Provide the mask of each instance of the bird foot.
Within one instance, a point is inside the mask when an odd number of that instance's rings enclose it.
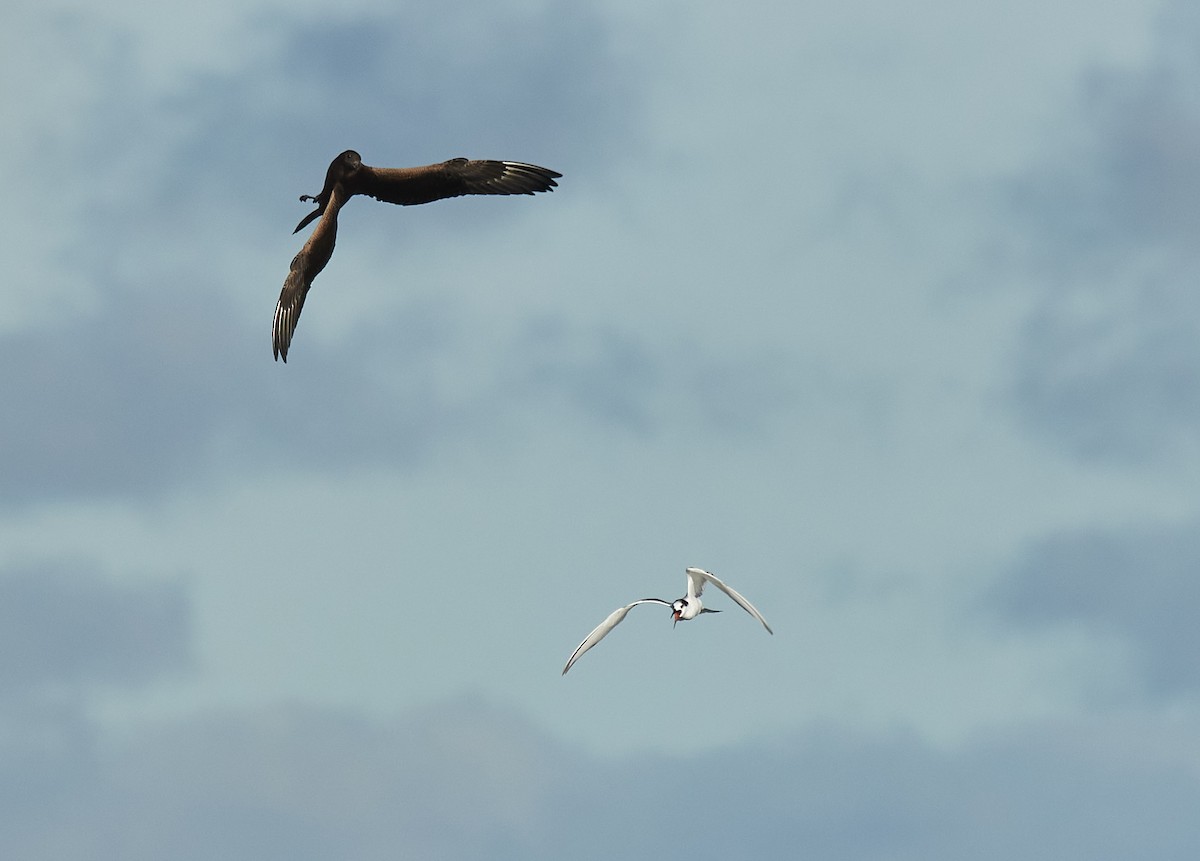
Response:
[[[300,202],[310,202],[308,201],[317,202],[317,197],[305,194],[299,197]]]

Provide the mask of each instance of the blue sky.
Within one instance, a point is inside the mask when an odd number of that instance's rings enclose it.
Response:
[[[609,858],[813,857],[826,859],[1195,858],[1200,848],[1199,498],[1200,272],[1200,15],[1183,2],[840,3],[349,3],[267,2],[232,5],[10,3],[0,28],[7,277],[0,284],[0,856],[27,859]],[[533,198],[469,198],[404,209],[357,198],[342,211],[337,252],[314,286],[287,365],[271,361],[270,318],[290,260],[305,239],[291,234],[334,155],[352,147],[371,165],[418,165],[456,156],[533,161],[564,173],[558,191]],[[641,596],[677,597],[689,564],[713,570],[760,607],[773,638],[717,593],[708,605],[731,611],[673,629],[663,608],[641,607],[564,678],[559,670],[576,645],[610,610]]]

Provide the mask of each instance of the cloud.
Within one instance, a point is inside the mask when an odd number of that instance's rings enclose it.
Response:
[[[96,686],[138,687],[160,679],[164,674],[180,672],[188,666],[190,650],[190,605],[180,583],[123,584],[111,581],[86,564],[63,562],[11,567],[0,573],[0,698],[22,698],[34,692]]]
[[[559,404],[599,425],[618,428],[639,436],[652,436],[663,428],[686,424],[730,440],[763,432],[770,423],[795,407],[801,391],[821,384],[832,375],[828,368],[806,367],[789,356],[775,355],[765,347],[759,355],[738,356],[718,354],[707,344],[688,343],[686,338],[650,340],[616,324],[573,325],[562,319],[542,316],[531,320],[519,331],[509,347],[502,390],[504,398],[528,400],[532,405]]]
[[[1182,272],[1173,272],[1131,285],[1125,295],[1111,300],[1095,295],[1092,308],[1081,287],[1065,287],[1070,296],[1048,300],[1031,315],[1024,328],[1017,376],[1012,391],[1019,412],[1038,432],[1082,458],[1124,462],[1154,461],[1195,448],[1200,422],[1200,334],[1196,321],[1200,309],[1180,289],[1191,282]]]
[[[640,119],[636,68],[617,50],[613,28],[587,3],[565,9],[555,4],[448,4],[428,3],[409,4],[401,10],[327,17],[298,25],[280,51],[278,71],[257,80],[284,79],[297,98],[298,118],[307,120],[310,145],[321,145],[330,155],[355,144],[344,137],[351,133],[373,149],[390,142],[392,153],[450,146],[510,146],[539,158],[571,152],[578,158],[606,158],[607,143],[624,139]]]
[[[1013,277],[1037,286],[1035,304],[1022,333],[1012,393],[1017,410],[1033,429],[1078,457],[1091,460],[1151,461],[1195,448],[1200,422],[1200,303],[1193,276],[1200,261],[1193,238],[1200,229],[1200,157],[1200,98],[1196,97],[1200,66],[1189,48],[1200,29],[1200,21],[1181,6],[1171,9],[1154,58],[1144,69],[1130,70],[1096,69],[1083,84],[1074,120],[1057,152],[1009,184],[1010,214],[1019,226],[1022,262]]]
[[[551,402],[579,420],[643,433],[662,420],[664,378],[683,373],[666,349],[619,325],[574,326],[540,316],[496,333],[494,320],[471,319],[452,298],[397,300],[351,318],[339,343],[322,344],[315,329],[323,299],[311,305],[289,367],[268,360],[269,315],[297,239],[272,264],[266,254],[304,210],[294,199],[298,191],[316,192],[329,157],[349,145],[382,163],[427,151],[430,159],[460,154],[541,159],[567,172],[577,164],[571,183],[598,184],[640,137],[646,106],[637,93],[635,64],[618,54],[612,27],[587,7],[501,6],[465,9],[430,4],[328,19],[272,21],[271,40],[226,66],[159,83],[140,76],[138,50],[114,31],[83,60],[104,83],[91,88],[72,125],[55,130],[54,186],[19,186],[38,201],[68,202],[43,219],[55,237],[36,275],[63,281],[39,320],[0,333],[1,382],[0,508],[70,498],[155,499],[177,488],[283,466],[314,470],[380,464],[412,469],[437,445],[455,445],[479,418]],[[701,358],[712,373],[690,387],[716,423],[757,422],[746,392],[762,407],[787,381],[716,354]],[[433,232],[480,239],[485,209],[459,201],[421,209],[399,236],[375,237],[392,252]],[[498,290],[529,267],[529,250],[503,244],[488,251]],[[474,365],[454,357],[476,342],[496,345]],[[331,266],[315,286],[333,302],[336,273]],[[370,219],[353,224],[369,244]],[[262,299],[248,311],[250,290]],[[768,380],[741,387],[738,378]]]
[[[994,594],[995,608],[1009,619],[1029,627],[1081,625],[1100,635],[1120,637],[1133,648],[1146,689],[1159,696],[1194,692],[1200,685],[1200,669],[1193,657],[1200,652],[1200,635],[1195,624],[1195,608],[1200,605],[1200,587],[1194,575],[1200,567],[1200,533],[1195,522],[1117,531],[1094,529],[1057,534],[1035,544],[999,583]]]
[[[136,53],[96,64],[105,81],[81,114],[83,120],[64,170],[80,179],[75,188],[95,196],[86,205],[105,217],[92,225],[108,243],[129,244],[128,226],[195,225],[190,219],[259,218],[292,207],[299,192],[318,192],[327,163],[344,148],[358,149],[368,163],[389,166],[426,163],[457,156],[518,159],[548,164],[579,179],[610,171],[618,153],[640,137],[646,107],[635,86],[636,69],[617,53],[613,28],[584,4],[568,9],[533,4],[453,5],[421,3],[383,11],[348,13],[314,19],[272,17],[256,50],[241,53],[231,62],[175,80],[164,92],[140,77]],[[455,223],[471,222],[473,209],[459,206]],[[436,208],[422,211],[436,220]]]
[[[191,669],[191,606],[186,590],[180,581],[120,582],[82,561],[44,561],[0,569],[0,835],[0,855],[53,857],[61,839],[54,823],[64,810],[85,811],[106,779],[98,770],[98,729],[89,716],[89,706],[97,692],[140,691]]]
[[[54,287],[30,323],[0,331],[1,394],[7,407],[0,419],[0,507],[77,496],[149,498],[194,481],[210,481],[254,465],[300,464],[311,468],[380,462],[410,466],[437,440],[454,439],[470,418],[505,402],[506,391],[486,390],[488,370],[466,368],[466,402],[442,394],[447,352],[477,337],[448,302],[399,301],[351,329],[368,341],[326,349],[301,327],[303,357],[285,369],[270,362],[265,333],[293,244],[269,270],[264,255],[302,214],[295,195],[317,190],[329,157],[352,145],[381,165],[470,154],[542,161],[575,174],[575,183],[597,183],[639,135],[645,105],[637,94],[635,65],[617,52],[614,29],[589,6],[416,4],[397,10],[342,14],[331,19],[272,19],[258,50],[223,58],[210,69],[160,80],[142,76],[137,40],[107,20],[87,20],[101,47],[71,55],[97,83],[80,94],[71,122],[30,138],[50,140],[48,150],[14,138],[11,164],[52,156],[54,175],[22,173],[16,190],[30,202],[30,242],[13,237],[38,260],[23,260],[22,273]],[[487,210],[457,200],[452,208],[426,207],[388,247],[419,242],[425,230],[467,235]],[[626,371],[601,359],[585,370],[594,401],[618,387],[597,377]],[[518,247],[488,261],[502,274],[528,268],[527,251]],[[496,379],[516,379],[526,374],[515,349]],[[55,32],[67,51],[85,27],[77,23]],[[251,286],[262,296],[252,321],[245,315]],[[332,287],[330,271],[316,287]]]
[[[5,823],[0,851],[26,859],[191,859],[424,858],[552,859],[609,857],[615,844],[627,859],[698,859],[735,857],[753,845],[755,854],[784,856],[798,851],[829,859],[1056,859],[1080,853],[1099,861],[1132,857],[1185,858],[1200,850],[1200,831],[1188,814],[1200,801],[1197,754],[1186,728],[1134,721],[1102,720],[1032,725],[982,738],[953,751],[937,750],[906,734],[871,736],[819,727],[775,739],[686,756],[643,755],[604,761],[567,748],[518,715],[473,701],[456,701],[389,721],[367,721],[351,713],[301,708],[215,714],[161,724],[100,748],[70,801],[47,809],[40,820]]]
[[[549,408],[576,422],[643,435],[683,421],[723,436],[757,430],[796,401],[795,382],[785,362],[711,354],[704,348],[655,343],[614,325],[577,326],[546,317],[498,340],[494,352],[479,356],[470,343],[495,339],[449,305],[412,304],[356,327],[348,338],[330,347],[309,339],[289,366],[270,361],[266,308],[260,328],[248,326],[222,297],[182,283],[169,295],[109,287],[106,302],[94,313],[0,337],[0,360],[8,371],[0,381],[0,397],[7,406],[0,420],[6,447],[0,457],[0,503],[11,507],[70,497],[153,499],[182,486],[207,484],[251,471],[290,468],[319,471],[366,465],[416,468],[439,446],[456,446],[490,433],[489,419],[505,415],[520,424]]]
[[[0,338],[0,359],[9,371],[0,381],[0,395],[8,405],[0,421],[6,445],[0,460],[0,501],[9,506],[70,497],[154,498],[181,485],[209,482],[256,464],[260,468],[296,464],[316,468],[356,463],[411,464],[453,419],[453,407],[437,398],[426,361],[450,340],[437,335],[437,318],[416,311],[387,322],[387,335],[329,350],[316,343],[304,344],[308,369],[271,362],[267,315],[259,328],[248,327],[222,298],[180,285],[178,292],[168,296],[111,288],[106,303],[94,314]],[[381,364],[396,371],[390,377],[373,369]]]

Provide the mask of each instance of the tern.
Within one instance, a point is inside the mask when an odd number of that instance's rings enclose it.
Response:
[[[669,607],[672,611],[673,626],[679,621],[689,621],[704,613],[715,613],[720,611],[704,607],[700,597],[706,584],[710,582],[735,601],[738,605],[762,624],[769,634],[774,633],[764,618],[754,606],[739,593],[714,575],[700,568],[690,567],[686,569],[687,581],[687,595],[672,602],[657,598],[646,598],[635,601],[614,611],[584,639],[570,657],[562,671],[562,675],[566,674],[580,657],[604,638],[623,620],[631,609],[639,604],[654,603]]]
[[[276,308],[272,331],[274,357],[286,363],[288,352],[305,299],[314,279],[329,261],[334,248],[337,211],[354,195],[366,195],[381,201],[401,205],[416,205],[464,195],[529,195],[553,190],[562,174],[546,168],[522,162],[457,158],[431,165],[407,168],[378,168],[363,164],[360,155],[351,149],[339,154],[328,167],[324,186],[318,195],[302,195],[299,200],[316,202],[317,207],[300,221],[293,232],[298,232],[314,220],[320,219],[309,240],[293,260]]]

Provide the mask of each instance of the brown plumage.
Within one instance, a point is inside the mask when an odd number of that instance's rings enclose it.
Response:
[[[363,194],[384,202],[402,205],[415,205],[468,194],[530,194],[554,190],[559,173],[539,166],[517,162],[458,158],[437,164],[411,168],[375,168],[363,164],[357,151],[348,150],[339,155],[329,166],[323,189],[317,196],[303,195],[300,200],[317,202],[317,208],[300,221],[294,232],[298,232],[315,219],[321,219],[307,242],[293,260],[276,308],[273,326],[273,348],[276,360],[287,361],[287,354],[303,303],[314,278],[329,261],[335,242],[338,210],[354,195]]]
[[[277,362],[281,357],[286,364],[288,350],[307,294],[315,278],[327,264],[333,252],[336,237],[338,212],[349,197],[340,183],[335,183],[330,190],[322,218],[299,253],[294,257],[275,311],[272,330],[274,355]]]

